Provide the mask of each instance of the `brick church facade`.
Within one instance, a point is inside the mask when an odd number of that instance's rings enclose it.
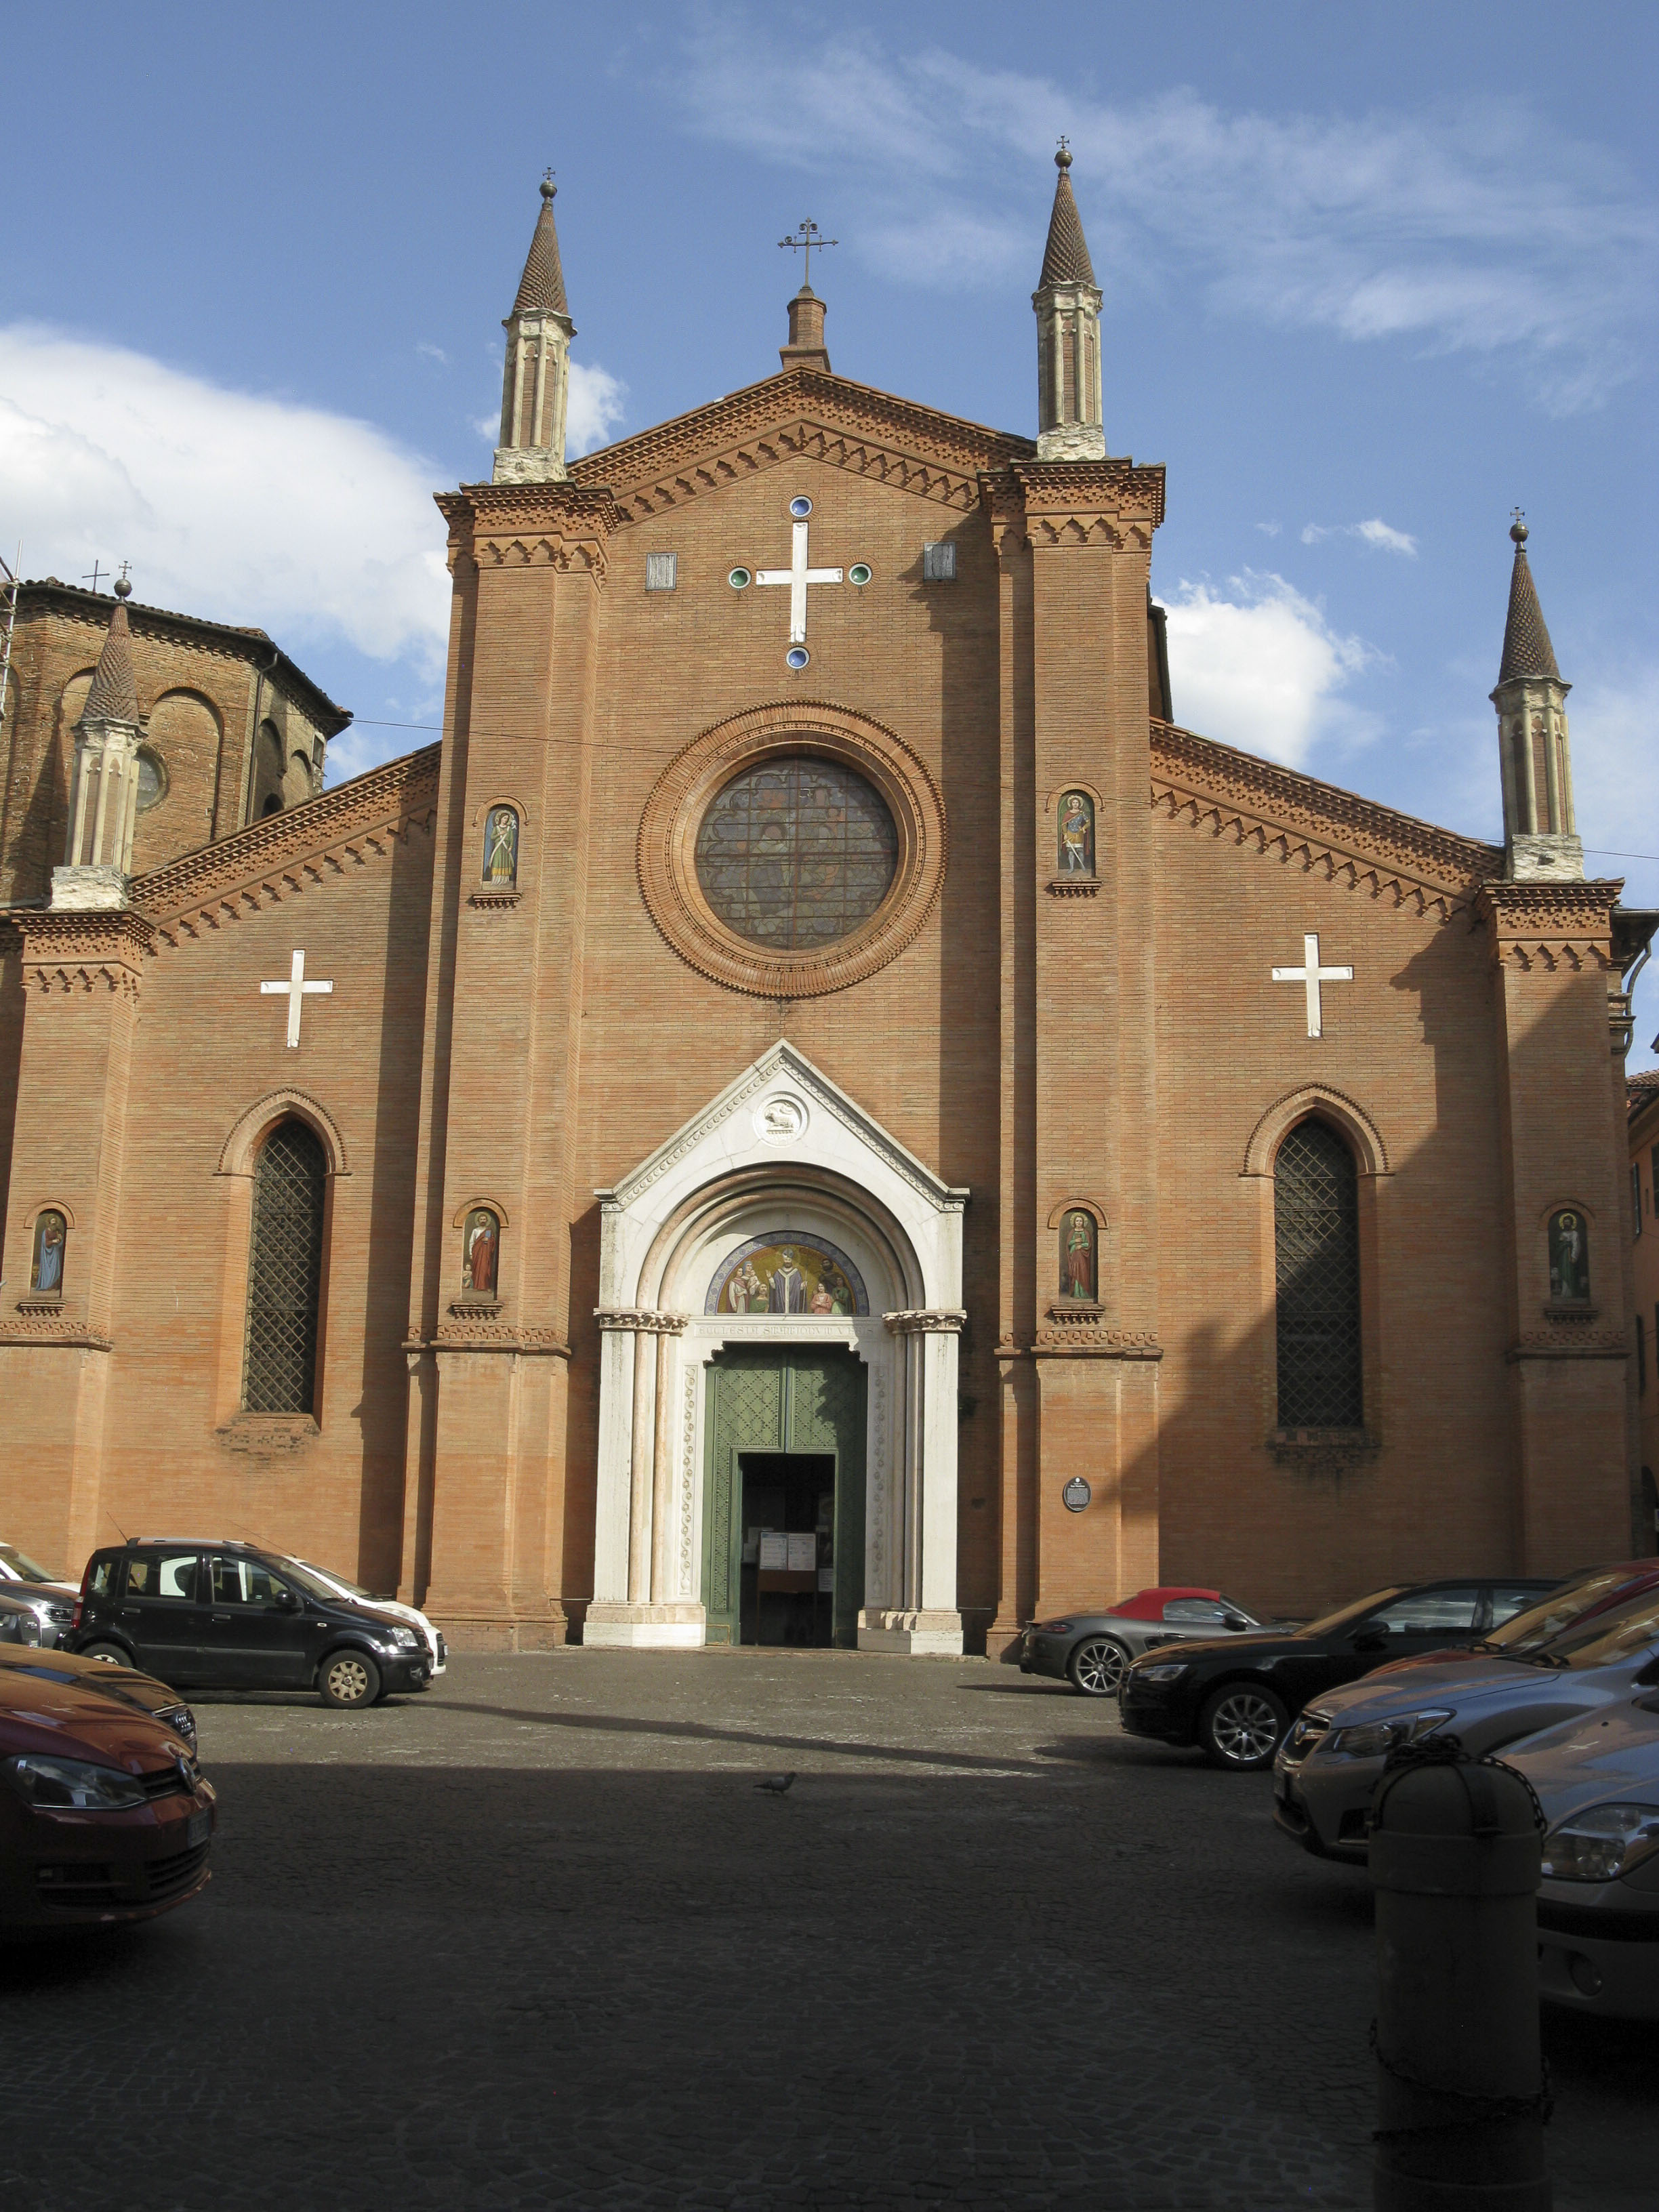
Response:
[[[1159,1580],[1221,1584],[1246,1604],[1303,1612],[1395,1577],[1561,1569],[1632,1549],[1640,1507],[1624,1076],[1630,971],[1655,924],[1583,872],[1560,678],[1517,532],[1497,705],[1505,843],[1462,837],[1177,726],[1149,575],[1164,472],[1106,452],[1097,290],[1063,155],[1036,307],[1038,435],[991,431],[833,373],[820,300],[803,286],[777,374],[679,419],[567,465],[563,413],[572,337],[549,185],[512,315],[495,476],[441,497],[454,586],[443,741],[322,794],[242,781],[158,850],[140,775],[183,776],[141,702],[161,688],[160,620],[118,602],[95,672],[20,661],[9,790],[27,787],[52,862],[9,878],[0,939],[0,1146],[9,1145],[0,1311],[3,1534],[71,1571],[116,1529],[252,1537],[423,1602],[463,1646],[827,1640],[890,1651],[1003,1650],[1024,1620]],[[315,760],[336,710],[289,672]]]

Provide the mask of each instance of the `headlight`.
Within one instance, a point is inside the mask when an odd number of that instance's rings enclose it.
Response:
[[[48,1604],[46,1608],[46,1617],[55,1625],[63,1626],[71,1624],[75,1616],[73,1606],[57,1604]]]
[[[387,1631],[387,1640],[398,1647],[414,1647],[420,1644],[421,1639],[416,1632],[407,1626],[398,1626]]]
[[[96,1809],[124,1808],[146,1802],[144,1788],[139,1779],[125,1772],[94,1764],[39,1754],[22,1754],[3,1762],[5,1777],[25,1800],[38,1808]]]
[[[1071,1632],[1074,1624],[1067,1619],[1032,1624],[1032,1632],[1040,1634],[1060,1634]]]
[[[1542,1874],[1557,1879],[1594,1883],[1607,1882],[1628,1873],[1659,1849],[1659,1809],[1638,1804],[1615,1802],[1595,1807],[1570,1817],[1547,1833],[1543,1845]]]
[[[1455,1717],[1449,1710],[1436,1709],[1396,1716],[1389,1719],[1339,1729],[1326,1740],[1329,1754],[1363,1757],[1384,1755],[1398,1743],[1412,1741],[1431,1732]]]
[[[1135,1666],[1133,1671],[1136,1680],[1150,1682],[1162,1682],[1173,1680],[1188,1671],[1188,1662],[1162,1662],[1147,1666],[1143,1664]]]

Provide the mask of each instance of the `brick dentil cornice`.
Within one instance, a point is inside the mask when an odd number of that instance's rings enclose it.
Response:
[[[1501,849],[1425,823],[1376,802],[1156,720],[1152,726],[1152,805],[1173,819],[1264,852],[1422,913],[1433,911],[1443,921],[1468,904],[1503,863]]]
[[[1476,908],[1492,926],[1494,961],[1528,971],[1613,968],[1613,911],[1623,887],[1622,879],[1595,879],[1575,883],[1491,882],[1482,886]]]
[[[481,565],[550,565],[559,570],[583,569],[603,577],[608,566],[608,541],[625,517],[608,487],[585,485],[568,479],[542,482],[469,484],[434,497],[449,528],[448,558],[452,569],[459,557],[468,555]]]
[[[811,458],[970,514],[980,503],[979,476],[1031,455],[1033,441],[965,421],[820,370],[795,368],[572,464],[569,481],[613,495],[625,520],[641,520],[772,467]]]
[[[143,962],[153,950],[155,931],[147,918],[129,910],[72,910],[15,909],[11,917],[22,939],[23,977],[26,989],[45,994],[111,994],[137,1000]]]
[[[435,744],[378,768],[302,805],[264,819],[132,883],[134,908],[161,943],[171,946],[384,857],[415,829],[428,830],[435,816],[441,747]]]

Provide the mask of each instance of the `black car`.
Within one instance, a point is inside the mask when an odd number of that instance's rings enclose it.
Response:
[[[145,1539],[95,1553],[87,1566],[70,1649],[82,1655],[136,1667],[174,1686],[315,1690],[331,1706],[364,1708],[394,1692],[425,1689],[431,1677],[430,1654],[417,1631],[368,1605],[343,1599],[300,1565],[247,1543]]]
[[[1506,1577],[1453,1580],[1382,1588],[1293,1632],[1237,1635],[1183,1644],[1177,1653],[1158,1648],[1135,1660],[1125,1672],[1119,1691],[1120,1716],[1125,1729],[1178,1746],[1199,1746],[1216,1765],[1243,1771],[1268,1765],[1290,1722],[1308,1699],[1389,1662],[1472,1643],[1554,1587],[1559,1578]]]

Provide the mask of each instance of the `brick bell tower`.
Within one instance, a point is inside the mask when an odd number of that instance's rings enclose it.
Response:
[[[588,823],[600,605],[616,502],[568,479],[564,453],[570,319],[560,262],[550,176],[510,317],[501,431],[492,479],[441,495],[453,583],[452,625],[427,1002],[426,1061],[407,1358],[410,1379],[404,1580],[417,1589],[476,1645],[534,1648],[562,1640],[565,1525],[561,1509],[570,1353],[570,1241],[548,1225],[569,1219],[586,927]],[[499,1254],[486,1291],[472,1281],[462,1240],[482,1212],[495,1218]],[[502,1051],[504,1008],[516,1008],[513,1051]],[[429,1512],[430,1561],[419,1530]]]
[[[1526,555],[1527,528],[1517,516],[1510,533],[1516,547],[1498,682],[1491,695],[1498,716],[1504,827],[1504,869],[1482,889],[1478,905],[1491,931],[1509,1254],[1509,1366],[1515,1431],[1517,1550],[1527,1571],[1565,1571],[1579,1559],[1629,1549],[1639,1467],[1631,1346],[1633,1300],[1624,1058],[1630,1035],[1630,998],[1622,983],[1653,933],[1654,916],[1620,907],[1620,881],[1587,878],[1574,822],[1565,693]]]
[[[1001,586],[1005,818],[1001,1243],[1004,1255],[997,1352],[1001,1389],[1001,1589],[988,1648],[1004,1650],[1024,1619],[1158,1579],[1159,1321],[1155,1002],[1148,655],[1150,548],[1164,510],[1164,471],[1107,455],[1101,399],[1100,302],[1062,141],[1048,234],[1036,292],[1040,428],[1036,459],[1014,462],[989,491]],[[1080,1065],[1110,1072],[1097,1086],[1073,1079]]]

